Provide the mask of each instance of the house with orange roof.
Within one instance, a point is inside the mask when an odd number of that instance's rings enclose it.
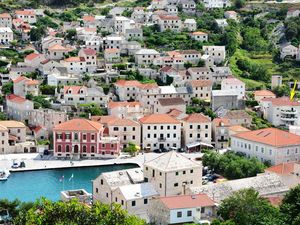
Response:
[[[144,111],[142,106],[141,103],[136,101],[132,102],[126,102],[128,101],[120,102],[116,102],[110,101],[107,106],[108,114],[119,118],[127,118],[136,120],[142,117],[143,117]]]
[[[133,80],[118,80],[118,81],[114,83],[116,95],[118,96],[120,101],[128,101],[134,99],[136,99],[137,91],[138,93],[138,88],[142,85],[139,81]]]
[[[43,53],[46,53],[48,51],[49,47],[50,47],[57,44],[58,45],[62,45],[64,40],[63,38],[56,37],[50,36],[46,36],[48,37],[44,37],[41,42],[41,45]]]
[[[258,102],[260,103],[261,100],[265,98],[276,98],[276,96],[272,91],[268,90],[256,90],[258,91],[254,91],[254,99]]]
[[[224,13],[224,17],[227,19],[232,19],[237,21],[238,20],[237,16],[238,16],[237,12],[230,10],[229,11],[225,11]]]
[[[97,87],[91,88],[84,86],[78,86],[72,85],[74,86],[64,86],[63,90],[61,90],[61,94],[60,99],[61,99],[63,104],[66,105],[72,105],[77,106],[78,104],[93,103],[94,103],[101,106],[102,107],[107,107],[107,105],[109,101],[109,96],[104,94],[103,90],[101,88]]]
[[[148,211],[149,211],[149,219],[151,224],[158,224],[162,225],[177,224],[193,223],[195,221],[204,221],[211,220],[216,217],[217,204],[206,194],[200,193],[202,194],[173,196],[161,197],[154,198],[150,203]]]
[[[260,103],[261,109],[263,113],[264,118],[266,119],[275,126],[289,127],[290,126],[296,125],[300,125],[300,120],[299,116],[300,112],[300,102],[295,101],[293,100],[291,101],[289,97],[280,97],[278,98],[266,98],[262,99]]]
[[[181,124],[178,120],[167,114],[151,114],[143,117],[139,119],[141,125],[142,133],[141,143],[142,149],[148,151],[152,151],[156,149],[177,149],[181,148]]]
[[[213,144],[216,149],[224,149],[228,148],[229,144],[229,128],[231,125],[229,120],[224,118],[215,118],[212,122],[212,142]]]
[[[191,39],[202,42],[207,42],[208,40],[208,34],[205,32],[200,31],[196,31],[191,33],[190,34]]]
[[[107,135],[113,137],[118,137],[120,141],[120,147],[123,149],[127,147],[129,143],[134,143],[135,145],[140,147],[141,135],[141,127],[139,123],[138,122],[131,119],[125,118],[120,118],[112,116],[94,116],[93,118],[92,116],[92,121],[102,121],[103,126],[108,129]],[[102,118],[102,117],[106,117],[107,118]]]
[[[34,142],[26,140],[26,126],[21,122],[13,120],[8,120],[6,121],[0,121],[0,155],[3,154],[27,153],[32,153],[37,152],[37,147]]]
[[[28,55],[24,58],[24,61],[25,65],[31,67],[35,68],[39,68],[39,67],[41,63],[42,62],[46,60],[46,59],[44,54],[32,53]]]
[[[39,94],[39,81],[37,80],[30,79],[24,76],[21,76],[16,79],[13,80],[13,86],[14,94],[19,96],[26,97],[26,95],[31,94],[29,95],[38,96]]]
[[[194,114],[190,114],[181,120],[182,122],[182,137],[184,146],[188,152],[199,151],[202,147],[206,148],[208,147],[212,147],[211,142],[212,125],[211,118],[200,113],[192,113]]]
[[[20,19],[27,23],[32,24],[37,22],[37,17],[35,11],[31,9],[26,9],[22,10],[17,10],[15,11],[15,15],[17,19]]]
[[[274,165],[294,161],[298,161],[300,158],[300,136],[275,128],[266,128],[253,131],[244,132],[231,136],[231,147],[233,151],[237,152],[241,152],[250,157],[255,157],[262,162],[267,161]]]
[[[0,16],[0,27],[7,27],[12,28],[12,18],[10,14],[8,13],[1,13]]]
[[[183,98],[179,97],[173,97],[169,98],[158,98],[156,103],[154,106],[154,112],[160,114],[165,114],[169,112],[173,109],[176,109],[180,111],[185,112],[186,110],[186,104]]]
[[[52,44],[48,47],[46,55],[48,59],[55,60],[59,60],[64,58],[66,54],[74,49],[70,47],[65,47],[60,44]]]
[[[286,162],[275,165],[265,169],[265,173],[270,174],[274,173],[281,177],[282,180],[290,187],[288,188],[292,188],[296,186],[300,183],[300,166],[299,161],[294,161],[296,162]]]
[[[73,74],[82,74],[86,72],[87,72],[87,63],[84,57],[79,57],[75,56],[77,57],[70,57],[60,61],[61,64],[67,68],[68,73]]]
[[[73,159],[88,158],[113,158],[117,157],[120,153],[120,140],[116,137],[104,137],[103,132],[104,132],[104,128],[102,124],[98,122],[77,118],[79,119],[73,119],[60,124],[56,125],[53,130],[53,136],[54,156],[59,157],[57,158],[65,157]]]
[[[89,48],[84,48],[79,51],[78,56],[84,58],[86,64],[86,68],[87,72],[92,73],[96,72],[97,68],[97,51],[93,49]]]
[[[7,96],[6,97],[6,109],[8,117],[15,120],[25,122],[29,120],[30,112],[34,109],[34,105],[32,101],[28,100],[23,97],[15,95],[16,94],[11,94]]]

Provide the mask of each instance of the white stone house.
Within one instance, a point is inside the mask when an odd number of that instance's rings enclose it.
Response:
[[[7,114],[10,119],[12,119],[24,122],[29,120],[30,113],[34,108],[33,102],[24,98],[23,97],[12,94],[6,96],[6,108]]]
[[[208,34],[204,32],[200,31],[194,31],[196,32],[192,32],[190,35],[191,39],[198,41],[199,41],[203,42],[208,41]]]
[[[13,34],[13,30],[12,32],[11,28],[7,27],[0,27],[0,44],[5,45],[11,44],[9,43],[14,40]]]
[[[159,15],[157,23],[161,32],[168,30],[168,29],[176,32],[180,32],[182,29],[182,22],[180,18],[176,15]]]
[[[225,62],[226,54],[225,46],[203,46],[203,49],[204,53],[210,56],[214,59],[214,62],[218,64],[223,62],[224,60]]]
[[[266,128],[253,131],[244,132],[231,136],[231,149],[236,152],[240,152],[246,154],[247,156],[254,157],[261,161],[269,161],[272,165],[276,165],[281,163],[293,161],[298,161],[300,157],[300,136],[284,131],[280,130],[276,128]]]
[[[160,53],[153,49],[141,49],[135,53],[135,60],[136,64],[141,65],[148,65],[152,64],[154,59],[158,57],[159,57]]]
[[[245,97],[245,83],[238,79],[233,77],[229,77],[227,78],[222,80],[221,85],[221,90],[229,90],[238,94],[238,99],[244,99]]]
[[[37,17],[35,11],[31,9],[26,9],[24,10],[16,10],[15,13],[16,18],[20,19],[27,23],[32,24],[37,22]]]
[[[164,225],[175,224],[192,223],[195,221],[210,220],[216,216],[216,203],[210,198],[205,194],[197,194],[193,195],[170,196],[155,198],[150,202],[149,211],[149,219],[151,224],[157,224]]]
[[[97,69],[97,54],[96,50],[88,48],[84,49],[81,49],[78,54],[78,56],[84,58],[86,65],[86,71],[90,73],[94,73]]]
[[[141,123],[142,131],[142,135],[141,142],[142,148],[148,151],[152,151],[156,149],[161,149],[165,148],[168,149],[172,148],[177,149],[181,147],[181,123],[177,120],[170,116],[166,114],[153,114],[142,117],[139,121]]]
[[[195,20],[196,19],[185,19],[185,21],[183,23],[183,28],[186,29],[191,32],[191,31],[195,31],[197,28],[197,24]]]
[[[81,74],[87,72],[87,70],[85,58],[81,57],[70,57],[61,61],[60,63],[67,68],[67,72],[71,74]]]
[[[14,94],[19,96],[26,97],[26,95],[30,94],[34,96],[38,96],[39,94],[39,81],[30,79],[26,77],[22,76],[21,76],[14,80],[13,81],[13,86]]]
[[[1,13],[0,16],[0,27],[7,27],[12,28],[12,18],[10,14],[8,13]]]

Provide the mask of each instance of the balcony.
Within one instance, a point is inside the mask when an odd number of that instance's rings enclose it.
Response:
[[[159,142],[163,142],[167,140],[166,139],[165,137],[159,137],[158,140]]]
[[[297,111],[295,110],[281,110],[281,113],[284,114],[293,115],[297,114]]]
[[[286,117],[285,117],[281,116],[281,120],[284,121],[295,121],[299,118],[294,116]]]

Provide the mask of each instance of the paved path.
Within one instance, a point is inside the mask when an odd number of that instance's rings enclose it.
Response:
[[[145,161],[149,161],[155,158],[162,154],[154,153],[150,153],[140,154],[134,157],[123,158],[126,156],[122,154],[119,158],[113,159],[100,159],[72,161],[72,165],[70,160],[57,160],[52,157],[43,157],[43,159],[40,158],[39,154],[33,153],[29,153],[27,154],[12,154],[0,155],[0,168],[8,169],[11,171],[25,171],[36,170],[49,169],[62,168],[79,167],[98,166],[105,165],[122,164],[133,163],[138,165],[141,167]],[[18,162],[23,161],[25,162],[26,168],[22,168],[12,169],[11,166],[14,160]],[[185,153],[183,154],[187,157],[193,159],[202,155],[201,153],[193,153],[189,154]]]

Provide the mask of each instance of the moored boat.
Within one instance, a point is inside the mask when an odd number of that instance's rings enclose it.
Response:
[[[0,169],[0,181],[6,181],[10,175],[10,172],[8,170]]]

